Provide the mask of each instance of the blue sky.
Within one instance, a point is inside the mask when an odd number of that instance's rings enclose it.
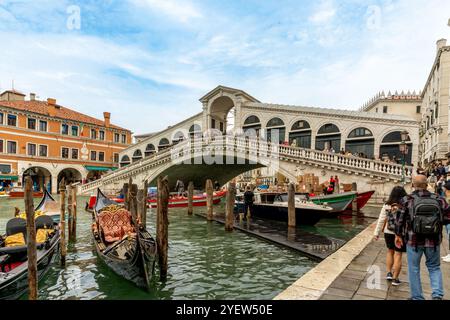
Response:
[[[290,0],[275,1],[263,0],[142,0],[102,1],[0,0],[0,35],[3,45],[0,55],[0,86],[2,90],[10,88],[13,79],[17,89],[25,93],[34,92],[42,99],[53,96],[61,104],[100,118],[105,110],[112,112],[112,121],[137,133],[157,131],[201,111],[200,97],[219,84],[243,89],[263,102],[334,108],[356,109],[377,92],[383,90],[419,90],[423,88],[435,55],[436,39],[449,36],[450,0],[326,0],[312,1]],[[80,9],[80,29],[66,27],[73,17],[74,9]]]

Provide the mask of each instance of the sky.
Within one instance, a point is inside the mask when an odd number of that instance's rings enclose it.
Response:
[[[0,0],[0,90],[11,89],[14,80],[14,89],[27,93],[34,92],[42,101],[52,96],[60,104],[101,119],[104,110],[112,113],[112,122],[139,134],[161,130],[201,111],[200,97],[219,85],[242,89],[262,102],[355,110],[381,90],[422,90],[436,54],[436,40],[450,37],[450,0],[221,0],[105,0],[101,1],[35,0]]]

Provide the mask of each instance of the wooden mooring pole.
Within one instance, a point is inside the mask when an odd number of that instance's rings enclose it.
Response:
[[[72,189],[72,185],[70,182],[70,184],[66,186],[67,198],[67,202],[68,222],[68,240],[71,241],[72,241],[73,235],[73,219],[72,204],[73,200]]]
[[[138,204],[137,200],[138,192],[138,187],[136,184],[132,184],[130,189],[129,206],[129,210],[133,218],[134,219],[138,218]]]
[[[213,184],[211,179],[209,179],[206,181],[206,185],[205,187],[206,191],[207,203],[207,219],[208,221],[212,221],[213,219]]]
[[[158,258],[160,270],[160,280],[164,280],[167,278],[168,262],[168,223],[169,225],[168,216],[168,210],[169,192],[170,194],[168,178],[166,177],[162,178],[158,176],[157,183],[157,232],[156,237],[158,252]]]
[[[66,239],[65,226],[65,211],[66,192],[65,179],[63,178],[60,183],[59,187],[60,193],[60,256],[61,266],[65,267],[66,257],[66,250],[67,252],[65,237]]]
[[[354,213],[358,213],[359,211],[358,203],[357,202],[357,195],[356,195],[352,202],[352,210]],[[358,183],[354,182],[352,184],[352,191],[357,192],[357,184]]]
[[[143,202],[141,205],[142,209],[141,216],[141,221],[144,227],[145,226],[146,226],[147,213],[148,201],[147,202],[148,194],[148,183],[147,179],[144,183],[143,198]]]
[[[27,247],[28,269],[29,300],[37,300],[38,283],[37,274],[36,230],[35,225],[35,216],[33,200],[32,179],[28,176],[25,183],[25,206],[27,225]]]
[[[193,203],[194,189],[194,185],[192,181],[190,181],[188,185],[188,215],[192,215],[193,213]]]
[[[296,223],[295,194],[295,186],[293,183],[289,183],[288,192],[288,227],[296,227]]]
[[[232,231],[234,228],[234,211],[235,201],[236,189],[236,185],[234,182],[230,182],[228,185],[227,193],[226,198],[226,209],[225,230],[228,231]]]
[[[75,186],[72,186],[72,213],[73,217],[72,236],[72,241],[76,241],[77,225],[77,189],[79,189]]]

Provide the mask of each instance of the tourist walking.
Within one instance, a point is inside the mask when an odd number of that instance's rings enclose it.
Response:
[[[251,190],[250,186],[247,186],[244,195],[244,218],[247,219],[248,214],[251,216],[253,212],[253,204],[255,199],[254,194]]]
[[[215,191],[220,191],[220,187],[221,187],[220,183],[216,180],[214,183],[214,187]]]
[[[408,196],[403,199],[401,206],[397,214],[397,218],[395,230],[396,236],[395,241],[397,248],[401,248],[406,244],[410,292],[412,300],[424,300],[420,274],[420,265],[423,255],[425,255],[432,291],[432,300],[442,300],[444,295],[442,275],[440,264],[440,247],[442,240],[442,225],[450,223],[450,209],[448,204],[445,199],[427,191],[427,178],[423,175],[418,175],[413,178],[413,186],[415,190]]]
[[[436,185],[436,193],[440,196],[445,198],[445,190],[444,188],[446,181],[444,176],[441,176],[439,180]]]
[[[183,181],[182,181],[178,179],[176,183],[175,189],[176,189],[178,196],[181,196],[184,192],[184,185]]]
[[[399,185],[392,190],[388,200],[383,206],[380,213],[374,233],[374,240],[378,242],[381,232],[383,231],[387,249],[386,258],[386,268],[387,272],[386,279],[392,281],[392,286],[397,286],[401,284],[399,277],[402,266],[402,254],[406,251],[406,247],[404,244],[401,248],[397,248],[395,244],[395,222],[397,219],[397,212],[400,206],[402,200],[407,194],[404,188]]]

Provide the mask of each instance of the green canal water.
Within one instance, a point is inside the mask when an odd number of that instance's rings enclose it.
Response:
[[[187,216],[185,208],[171,210],[169,214],[169,268],[167,281],[162,283],[157,280],[159,274],[156,270],[154,283],[150,292],[143,291],[115,274],[97,257],[90,232],[91,214],[84,211],[86,198],[79,197],[78,204],[77,242],[68,246],[66,269],[61,268],[57,262],[53,264],[47,275],[39,284],[39,299],[46,299],[249,299],[272,299],[314,266],[317,263],[296,252],[237,231],[230,233],[224,231],[223,225],[216,223],[207,223],[203,218],[196,216]],[[308,227],[307,231],[344,240],[348,240],[361,231],[370,221],[354,217],[322,220],[316,227]],[[0,199],[0,231],[4,233],[6,223],[14,214],[14,207],[24,208],[24,200]],[[155,235],[155,211],[151,210],[148,217],[148,229]],[[196,208],[200,213],[203,208]],[[35,205],[40,200],[35,199]]]

